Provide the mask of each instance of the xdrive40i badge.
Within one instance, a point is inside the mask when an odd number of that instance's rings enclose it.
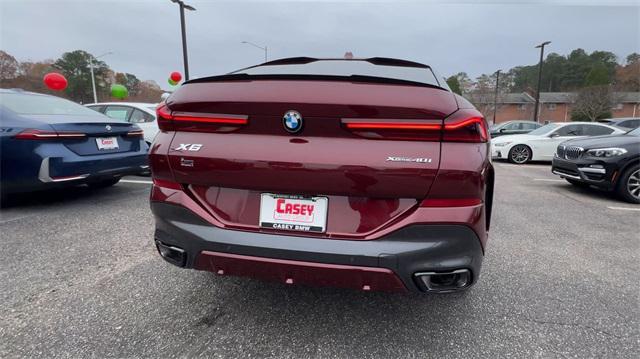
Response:
[[[431,158],[422,158],[404,157],[392,156],[388,156],[386,160],[386,161],[395,162],[408,162],[425,163],[429,163],[433,162]]]

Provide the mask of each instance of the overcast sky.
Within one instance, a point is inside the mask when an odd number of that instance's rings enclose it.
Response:
[[[340,57],[347,51],[352,51],[356,57],[384,56],[408,59],[429,64],[447,76],[464,70],[472,77],[519,65],[536,63],[539,52],[533,46],[545,40],[552,40],[549,51],[565,54],[576,48],[612,51],[622,59],[632,52],[640,52],[640,9],[638,1],[560,1],[522,1],[518,3],[503,1],[486,1],[481,4],[472,1],[380,2],[298,2],[186,0],[198,10],[187,14],[187,32],[191,78],[224,73],[263,61],[263,51],[240,42],[244,40],[268,46],[269,59],[295,56]],[[171,71],[183,70],[178,6],[167,0],[57,1],[0,0],[0,48],[21,60],[57,59],[64,52],[82,49],[97,55],[110,51],[114,53],[102,58],[115,71],[132,73],[144,80],[156,80],[164,89],[168,87],[166,80]]]

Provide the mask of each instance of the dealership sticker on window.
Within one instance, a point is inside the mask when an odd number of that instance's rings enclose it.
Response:
[[[328,198],[324,197],[310,197],[281,195],[265,193],[261,195],[260,214],[259,222],[261,227],[281,230],[311,232],[315,232],[322,233],[326,231],[326,224],[328,204]]]

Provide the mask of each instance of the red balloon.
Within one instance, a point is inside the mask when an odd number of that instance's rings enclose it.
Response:
[[[52,72],[46,74],[43,79],[44,84],[50,89],[58,91],[64,90],[68,84],[67,79],[61,74]]]
[[[180,82],[182,78],[182,76],[180,72],[175,71],[170,74],[171,81],[172,79],[175,82]]]

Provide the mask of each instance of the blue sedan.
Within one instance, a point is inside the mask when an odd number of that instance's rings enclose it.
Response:
[[[134,124],[117,122],[97,112],[70,101],[58,97],[16,90],[0,89],[0,190],[3,195],[11,193],[27,192],[65,186],[84,184],[98,188],[106,187],[116,184],[122,176],[148,173],[147,145],[144,140],[142,130]]]

